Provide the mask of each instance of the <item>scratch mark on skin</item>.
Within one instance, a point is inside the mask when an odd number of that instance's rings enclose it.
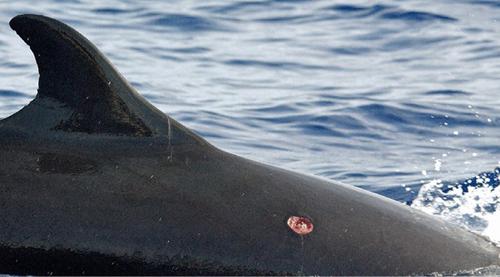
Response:
[[[170,119],[171,118],[167,117],[168,132],[167,136],[168,140],[168,147],[170,152],[169,153],[168,159],[171,163],[173,160],[173,147],[171,143],[172,135],[172,131]]]
[[[303,235],[299,236],[301,237],[301,265],[299,274],[302,275],[303,275],[304,259],[305,254],[304,251],[305,251],[304,248],[304,237]]]

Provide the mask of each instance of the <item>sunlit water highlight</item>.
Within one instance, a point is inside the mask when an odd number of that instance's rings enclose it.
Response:
[[[223,149],[251,158],[295,170],[323,176],[370,190],[440,216],[499,241],[498,177],[493,170],[499,163],[500,59],[500,2],[491,0],[385,1],[306,1],[295,0],[233,1],[87,1],[30,0],[0,2],[0,118],[13,114],[36,95],[37,77],[36,65],[28,48],[7,26],[10,18],[20,13],[39,13],[58,18],[77,28],[100,48],[143,95],[155,105]],[[489,172],[497,178],[480,183],[467,181],[482,172]]]

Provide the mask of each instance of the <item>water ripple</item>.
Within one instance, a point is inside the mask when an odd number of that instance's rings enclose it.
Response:
[[[380,4],[376,4],[371,6],[365,6],[346,4],[338,4],[331,6],[325,8],[328,10],[336,11],[346,17],[363,18],[372,16],[392,7]]]
[[[434,96],[434,95],[451,96],[464,96],[471,95],[472,93],[460,90],[442,89],[444,90],[433,90],[425,92],[425,95]]]
[[[219,24],[212,20],[203,17],[185,14],[161,14],[148,21],[148,24],[163,27],[174,28],[180,31],[187,32],[195,32],[218,31],[227,30]]]
[[[29,98],[30,96],[24,93],[16,91],[10,90],[0,89],[0,97],[14,97]]]
[[[436,21],[449,22],[453,22],[458,21],[457,19],[452,17],[443,15],[426,12],[414,11],[389,11],[382,14],[381,16],[383,19],[396,20],[410,21],[421,22]]]

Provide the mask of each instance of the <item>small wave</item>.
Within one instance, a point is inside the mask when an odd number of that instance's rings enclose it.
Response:
[[[226,15],[235,13],[246,14],[254,12],[265,12],[272,8],[283,10],[285,6],[283,4],[291,3],[295,3],[306,2],[303,0],[286,0],[288,1],[280,0],[270,0],[266,1],[244,1],[240,2],[232,1],[228,1],[228,4],[219,4],[203,6],[199,7],[198,9],[218,14],[222,14]]]
[[[467,2],[467,4],[482,5],[495,8],[500,8],[500,2],[497,0],[470,0],[465,2]]]
[[[459,90],[443,89],[445,90],[433,90],[425,92],[425,95],[430,95],[428,96],[437,95],[451,96],[466,95],[471,95],[471,93],[465,91]]]
[[[230,4],[222,5],[215,5],[199,7],[198,9],[208,11],[212,13],[223,14],[227,14],[239,12],[251,12],[261,10],[269,7],[272,3],[269,1],[249,1],[247,2],[237,2],[235,3],[231,2]]]
[[[442,21],[443,22],[452,22],[459,21],[455,18],[438,14],[426,12],[412,11],[389,11],[382,14],[380,18],[391,20],[400,20],[414,22]]]
[[[210,51],[210,49],[205,47],[186,47],[184,48],[172,48],[166,49],[167,51],[172,52],[186,54],[199,54],[206,53]]]
[[[352,18],[362,18],[371,16],[379,13],[390,8],[390,6],[377,4],[372,6],[363,6],[347,4],[338,4],[332,6],[326,7],[326,9],[337,12],[344,16]]]
[[[28,64],[24,64],[13,62],[1,62],[0,65],[3,68],[28,68],[32,65]]]
[[[287,16],[282,16],[268,17],[257,19],[254,21],[265,23],[303,23],[306,19],[310,19],[312,15],[291,15]]]
[[[444,36],[436,37],[424,37],[418,36],[420,37],[404,36],[398,36],[398,37],[390,40],[383,44],[381,50],[393,52],[398,51],[403,51],[408,50],[412,48],[426,48],[445,42],[452,41],[458,39],[457,37]]]
[[[217,23],[212,20],[203,17],[191,15],[183,14],[164,14],[160,16],[149,21],[148,24],[156,26],[173,28],[184,31],[191,32],[221,31],[228,29],[223,27]]]
[[[257,108],[251,109],[249,111],[261,113],[261,112],[272,113],[279,113],[277,114],[286,113],[295,113],[299,110],[291,105],[287,104],[277,104],[279,105],[265,106]]]
[[[114,8],[107,7],[105,8],[98,8],[91,10],[94,12],[98,14],[112,14],[117,15],[121,14],[132,13],[142,11],[139,9],[124,9],[118,8],[112,7]]]
[[[338,67],[332,66],[311,65],[302,63],[289,62],[285,61],[265,61],[246,59],[232,59],[224,62],[224,64],[234,66],[243,66],[258,67],[273,68],[277,68],[289,70],[301,69],[308,70],[332,70],[339,69]]]
[[[331,114],[329,115],[323,115],[315,116],[310,119],[312,123],[313,122],[326,123],[331,125],[338,129],[361,130],[366,130],[367,128],[365,124],[360,120],[350,115]]]
[[[398,9],[392,6],[376,4],[371,6],[366,6],[347,4],[338,4],[324,8],[327,10],[334,11],[341,17],[348,18],[367,18],[375,15],[379,15],[379,18],[389,20],[400,20],[410,22],[427,22],[431,21],[452,22],[459,21],[456,18],[444,15],[421,11],[409,11]]]
[[[293,124],[293,128],[297,129],[306,134],[311,135],[321,136],[336,137],[347,137],[345,136],[347,135],[340,131],[334,129],[334,126],[328,126],[325,124],[316,123],[312,122],[309,122],[305,123]]]
[[[394,124],[398,125],[403,126],[403,124],[407,124],[411,121],[416,118],[424,118],[429,117],[423,114],[417,115],[419,114],[411,114],[410,116],[410,111],[388,105],[382,104],[367,104],[369,105],[364,105],[357,108],[360,112],[368,115],[372,118],[378,118],[382,122]]]
[[[372,49],[368,47],[352,47],[346,46],[344,47],[336,47],[329,49],[332,53],[340,55],[361,55],[366,54],[372,51]]]
[[[27,98],[31,98],[31,96],[24,93],[18,92],[19,91],[9,90],[1,90],[0,88],[0,97],[16,97]]]
[[[348,108],[341,110],[345,113],[350,114],[358,114],[363,115],[366,122],[376,123],[396,128],[406,133],[417,132],[420,136],[425,135],[439,135],[440,130],[431,127],[448,126],[452,127],[467,126],[477,128],[489,126],[491,124],[486,120],[482,119],[469,109],[462,107],[458,107],[455,109],[451,109],[452,107],[443,108],[434,106],[417,105],[410,103],[401,103],[398,105],[372,103]]]
[[[500,51],[493,51],[495,52],[486,53],[482,53],[478,55],[474,55],[473,57],[466,58],[462,60],[468,62],[472,61],[476,61],[476,62],[481,60],[496,59],[500,58]]]

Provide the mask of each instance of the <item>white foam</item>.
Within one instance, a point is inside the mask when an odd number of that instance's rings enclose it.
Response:
[[[411,206],[424,212],[438,216],[446,220],[457,224],[467,229],[487,237],[493,242],[500,246],[500,186],[493,188],[487,185],[475,187],[470,186],[465,193],[461,187],[454,187],[444,193],[442,189],[444,185],[441,180],[434,180],[423,185]],[[487,184],[490,180],[484,177],[477,176],[475,181],[479,184]]]

